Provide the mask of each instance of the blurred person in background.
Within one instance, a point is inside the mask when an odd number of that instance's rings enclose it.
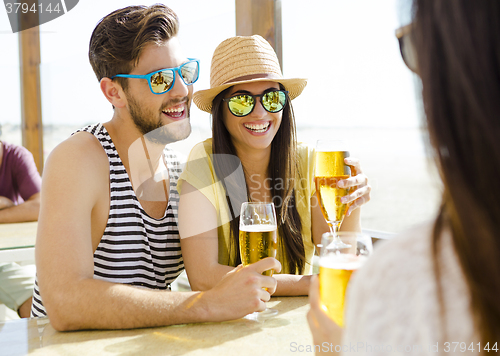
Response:
[[[40,200],[41,179],[32,155],[26,148],[2,141],[0,143],[0,223],[14,223],[38,220]],[[21,317],[29,317],[31,307],[32,293],[35,277],[35,269],[34,265],[21,266],[15,263],[0,263],[0,301],[11,309],[17,311]],[[0,138],[1,136],[1,125],[0,127]]]
[[[500,178],[500,2],[496,0],[413,0],[413,23],[398,31],[402,55],[409,68],[421,77],[422,93],[430,144],[444,185],[441,207],[435,221],[407,232],[380,246],[362,269],[356,273],[348,290],[345,328],[344,332],[321,310],[317,278],[311,283],[309,323],[318,351],[342,350],[351,352],[382,354],[398,351],[403,354],[405,345],[413,350],[412,354],[426,355],[433,352],[459,354],[481,354],[491,351],[497,353],[500,341],[500,188],[497,183]],[[357,350],[350,349],[349,345],[359,345]]]
[[[40,201],[41,178],[38,171],[32,155],[26,148],[2,141],[0,141],[0,223],[8,223],[34,221],[38,220]]]

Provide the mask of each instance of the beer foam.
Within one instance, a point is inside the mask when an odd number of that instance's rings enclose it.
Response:
[[[319,266],[322,267],[334,269],[351,270],[356,270],[360,268],[366,262],[367,258],[366,256],[359,256],[351,254],[343,254],[333,255],[334,254],[322,257],[321,257],[319,261]]]
[[[277,229],[277,225],[259,224],[257,225],[240,225],[239,229],[241,230],[239,231],[254,232],[269,232],[276,231]]]

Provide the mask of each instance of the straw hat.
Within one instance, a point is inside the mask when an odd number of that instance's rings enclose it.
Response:
[[[215,49],[212,60],[210,82],[210,89],[197,91],[193,96],[193,100],[200,109],[207,112],[211,112],[212,104],[213,99],[221,92],[230,87],[238,84],[265,81],[270,81],[281,83],[289,93],[290,100],[301,94],[307,83],[307,79],[283,79],[278,59],[272,47],[265,39],[258,35],[252,36],[238,36],[229,38],[224,41]]]

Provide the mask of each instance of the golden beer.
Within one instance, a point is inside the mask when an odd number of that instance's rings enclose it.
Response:
[[[350,156],[348,151],[315,151],[315,176],[320,177],[328,177],[343,176],[345,175],[350,176],[351,172],[350,167],[345,164],[344,159]]]
[[[360,268],[365,261],[366,257],[347,254],[336,256],[330,256],[320,259],[320,268],[319,272],[320,286],[320,296],[322,307],[325,311],[339,326],[343,327],[344,323],[343,319],[344,309],[344,304],[346,289],[353,272]]]
[[[326,221],[332,224],[339,225],[342,221],[349,205],[341,203],[341,197],[349,194],[349,188],[337,188],[338,181],[346,179],[350,177],[350,167],[345,164],[344,159],[349,156],[349,152],[345,151],[326,152],[318,151],[315,154],[315,180],[317,196],[320,203],[322,212]]]
[[[338,181],[349,178],[349,176],[345,175],[344,176],[328,177],[315,177],[316,190],[322,213],[326,221],[334,223],[338,223],[342,222],[348,208],[348,204],[342,203],[341,198],[342,197],[349,194],[349,189],[339,188],[336,186]]]
[[[277,243],[277,225],[252,225],[242,226],[240,225],[239,239],[241,260],[242,260],[243,265],[249,265],[267,257],[276,257]],[[262,273],[265,275],[272,276],[274,270],[269,270]]]

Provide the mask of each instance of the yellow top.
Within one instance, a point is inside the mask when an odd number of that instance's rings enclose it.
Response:
[[[223,265],[236,266],[234,259],[235,253],[230,253],[231,249],[236,247],[230,241],[230,228],[231,214],[227,203],[226,192],[221,182],[216,176],[212,159],[212,139],[208,139],[195,145],[190,154],[184,170],[179,179],[177,190],[181,193],[183,180],[187,182],[202,193],[212,204],[216,210],[218,218],[218,262]],[[302,224],[302,236],[306,259],[305,263],[304,274],[312,274],[312,258],[315,250],[311,232],[311,212],[310,199],[315,190],[313,172],[313,150],[300,142],[297,146],[299,165],[299,176],[295,186],[297,210],[300,216]],[[291,273],[288,269],[284,246],[278,245],[277,258],[282,264],[282,273]],[[243,172],[239,163],[239,168],[230,177],[243,179]],[[239,205],[236,209],[235,216],[239,216]]]

